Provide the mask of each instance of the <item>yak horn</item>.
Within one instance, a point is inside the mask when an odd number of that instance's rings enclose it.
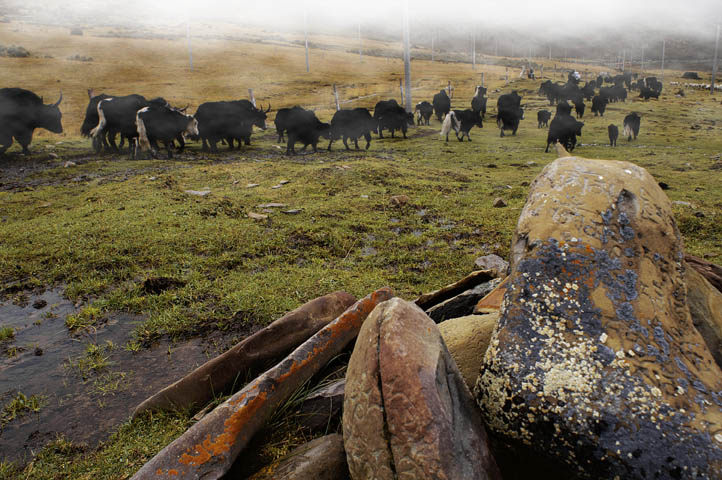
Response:
[[[571,157],[571,156],[567,150],[558,141],[555,145],[556,150],[558,155],[558,158],[567,157]]]
[[[93,88],[89,88],[87,91],[90,100],[91,99],[94,97],[94,90]]]
[[[271,105],[269,101],[268,109],[263,113],[268,113],[270,111],[271,107]]]
[[[183,112],[185,113],[188,108],[189,108],[190,104],[187,104],[186,106],[181,109],[178,109],[179,112]]]
[[[58,107],[61,102],[63,98],[63,95],[61,90],[60,92],[60,96],[58,100],[53,106]]]

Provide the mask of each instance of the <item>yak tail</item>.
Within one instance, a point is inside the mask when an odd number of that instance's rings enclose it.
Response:
[[[94,138],[101,134],[107,122],[104,112],[101,106],[105,102],[112,99],[105,99],[100,101],[97,105],[97,109],[99,120],[98,125],[90,131],[90,136]]]
[[[440,134],[440,138],[442,138],[450,132],[452,128],[458,132],[459,126],[459,122],[454,112],[450,111],[446,116],[442,124],[442,128]]]
[[[631,137],[632,136],[632,132],[631,125],[627,123],[624,124],[623,136]]]
[[[146,127],[140,115],[148,111],[148,107],[145,107],[137,112],[136,117],[136,124],[138,135],[138,144],[141,150],[141,151],[145,149],[150,150],[151,146],[148,139]]]

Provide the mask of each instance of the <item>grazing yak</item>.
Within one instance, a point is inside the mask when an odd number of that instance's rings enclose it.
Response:
[[[117,96],[104,99],[97,102],[98,122],[97,126],[90,131],[90,135],[93,141],[93,146],[98,153],[103,149],[107,151],[111,148],[117,150],[115,144],[108,145],[106,139],[112,139],[116,134],[120,134],[122,138],[126,138],[130,142],[138,136],[136,124],[136,113],[144,107],[170,107],[166,100],[160,97],[148,101],[142,95],[134,94],[125,96]]]
[[[218,152],[217,145],[219,141],[225,140],[230,151],[234,149],[234,141],[238,141],[238,150],[242,142],[250,146],[250,139],[254,126],[266,131],[266,124],[267,114],[271,108],[270,103],[266,110],[256,108],[249,100],[234,100],[229,101],[205,102],[199,106],[194,116],[198,122],[199,135],[202,142],[202,150],[205,151]]]
[[[636,141],[640,128],[640,123],[641,117],[637,113],[633,112],[624,117],[623,124],[623,135],[628,137],[628,141],[631,141],[633,137]]]
[[[570,111],[564,114],[564,110],[558,110],[557,113],[550,123],[545,153],[549,152],[549,146],[558,140],[569,152],[573,151],[576,144],[577,136],[581,136],[584,123],[578,121],[571,116]]]
[[[547,110],[540,110],[537,114],[538,124],[538,128],[547,127],[548,123],[551,118],[551,114],[552,113]]]
[[[285,128],[288,137],[286,155],[295,155],[295,143],[299,142],[303,144],[303,151],[310,144],[313,148],[313,152],[317,152],[317,145],[320,137],[330,139],[330,125],[321,121],[316,117],[314,112],[306,110],[300,107],[295,107],[290,110],[286,119]]]
[[[617,141],[619,133],[618,127],[614,124],[610,124],[608,127],[608,132],[610,144],[610,146],[617,146]]]
[[[439,93],[435,94],[432,100],[433,109],[438,120],[441,123],[445,117],[451,110],[451,102],[445,90],[441,89]]]
[[[199,135],[198,121],[192,115],[188,115],[177,109],[166,106],[154,106],[141,108],[136,115],[136,122],[138,139],[131,148],[133,158],[137,158],[138,150],[149,150],[153,157],[157,159],[158,142],[163,142],[167,151],[167,159],[172,159],[172,148],[176,139],[186,136],[195,137]]]
[[[24,154],[30,154],[28,147],[32,140],[33,133],[36,128],[43,128],[55,133],[63,133],[61,120],[62,115],[59,109],[63,96],[61,91],[59,100],[53,104],[43,104],[42,98],[28,90],[17,88],[1,88],[0,93],[0,156],[11,146],[14,138],[21,146]]]
[[[497,102],[497,124],[500,129],[500,137],[504,137],[504,130],[512,130],[512,135],[516,135],[519,125],[520,120],[524,118],[524,112],[521,106],[521,101],[522,97],[515,91],[510,92],[512,93],[501,95]]]
[[[277,111],[275,117],[274,122],[278,136],[278,143],[283,142],[284,138],[284,134],[288,128],[288,120],[291,115],[292,110],[303,110],[302,107],[296,106],[290,108],[282,108]]]
[[[328,148],[330,152],[333,141],[342,138],[346,150],[350,150],[348,143],[348,139],[353,139],[356,149],[359,150],[358,139],[363,136],[366,140],[366,145],[365,149],[369,149],[371,141],[371,132],[375,130],[377,123],[366,108],[356,108],[351,110],[340,110],[335,113],[330,124],[330,138]]]
[[[430,119],[433,113],[433,107],[428,101],[424,101],[419,103],[415,107],[415,112],[417,116],[417,125],[430,125]]]
[[[388,129],[391,133],[391,137],[394,138],[394,134],[397,129],[402,132],[403,138],[407,138],[406,134],[408,130],[409,125],[414,126],[414,120],[413,113],[406,112],[404,108],[400,106],[394,98],[390,100],[380,101],[375,105],[373,117],[377,124],[377,131],[379,138],[383,138],[383,130]]]
[[[486,95],[487,89],[481,86],[477,86],[474,97],[472,98],[471,105],[473,111],[481,114],[482,121],[485,115],[487,104],[487,99]]]
[[[603,116],[608,102],[607,98],[600,95],[596,95],[592,100],[592,105],[591,110],[594,114],[595,117],[599,115],[599,116]]]
[[[465,110],[453,110],[447,114],[442,125],[442,129],[440,133],[441,137],[446,137],[446,141],[448,142],[448,135],[452,128],[455,132],[458,140],[463,142],[464,134],[470,142],[471,140],[469,133],[474,126],[478,126],[479,128],[483,128],[483,121],[480,112],[476,112],[472,110],[469,109]],[[462,135],[458,135],[460,131]]]

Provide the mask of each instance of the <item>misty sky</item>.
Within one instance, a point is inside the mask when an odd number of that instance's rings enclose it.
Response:
[[[480,26],[536,29],[552,34],[572,31],[576,34],[631,26],[707,35],[714,31],[714,23],[722,20],[722,0],[716,0],[638,0],[634,1],[624,0],[518,0],[511,2],[496,0],[460,0],[452,1],[409,0],[411,21],[417,24],[434,24],[441,28]],[[147,24],[152,18],[161,21],[183,21],[189,16],[196,20],[218,20],[223,19],[277,28],[296,28],[303,23],[304,4],[308,8],[310,25],[354,26],[359,22],[368,25],[400,26],[403,0],[256,0],[252,1],[234,0],[95,0],[46,0],[41,2],[45,7],[75,15],[94,15],[103,23],[136,18]],[[33,0],[0,0],[0,4],[29,7]]]

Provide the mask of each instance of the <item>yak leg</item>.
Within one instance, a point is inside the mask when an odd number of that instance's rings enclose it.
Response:
[[[174,145],[174,141],[172,139],[167,141],[165,139],[163,142],[166,148],[168,154],[167,159],[172,159],[173,157],[172,150]]]
[[[28,148],[28,147],[31,142],[32,138],[32,132],[28,133],[16,134],[15,138],[22,147],[23,153],[27,155],[31,153]]]
[[[403,128],[402,126],[401,132],[402,130],[403,138],[406,139],[407,139],[407,134],[406,136],[407,130],[406,126],[404,126]]]
[[[364,135],[364,137],[366,140],[366,145],[365,149],[368,150],[370,146],[371,142],[371,136],[370,132],[366,132]]]
[[[327,150],[330,151],[331,149],[332,144],[334,140],[332,139],[330,139],[329,144]]]
[[[355,138],[354,139],[355,149],[358,150],[359,150],[358,139],[358,137],[357,137]]]
[[[289,155],[295,155],[295,135],[293,135],[289,133],[287,137],[287,147],[286,154]]]
[[[232,151],[234,149],[233,144],[234,144],[234,140],[233,137],[226,137],[226,140],[228,144],[228,151]],[[240,141],[239,143],[239,149],[240,147]]]

